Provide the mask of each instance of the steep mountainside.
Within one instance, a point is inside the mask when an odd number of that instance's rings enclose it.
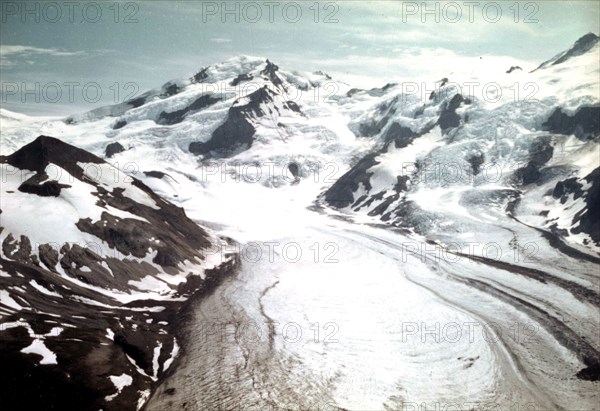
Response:
[[[600,248],[598,225],[594,210],[597,206],[596,188],[600,161],[600,105],[597,94],[598,70],[595,61],[599,55],[597,41],[589,40],[593,34],[584,36],[564,55],[570,58],[560,60],[561,66],[572,65],[567,75],[560,66],[547,64],[537,71],[535,76],[523,75],[529,84],[547,92],[558,82],[565,88],[551,98],[513,99],[511,74],[507,73],[497,79],[502,88],[493,96],[463,96],[453,80],[444,79],[440,88],[433,92],[426,102],[401,93],[400,86],[387,87],[381,101],[358,121],[357,129],[364,132],[372,130],[379,143],[323,194],[322,199],[326,204],[352,214],[365,214],[396,226],[400,226],[447,241],[456,233],[479,232],[485,236],[481,223],[493,219],[517,216],[522,220],[598,252]],[[586,88],[576,83],[569,83],[572,76],[584,82],[593,74],[597,79]]]
[[[142,405],[153,384],[168,370],[179,350],[175,336],[178,311],[190,296],[203,290],[231,270],[212,250],[221,241],[187,218],[183,210],[164,200],[139,180],[130,177],[97,156],[51,137],[41,136],[10,155],[0,157],[3,183],[2,187],[0,241],[2,245],[0,287],[2,381],[3,393],[0,403],[3,409],[39,409],[50,407],[61,409],[127,409],[139,401]]]

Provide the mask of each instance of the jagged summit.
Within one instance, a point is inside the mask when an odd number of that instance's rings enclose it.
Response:
[[[597,43],[598,45],[599,37],[594,33],[590,32],[581,37],[575,42],[571,48],[560,53],[549,60],[545,61],[537,68],[534,71],[545,68],[551,66],[561,64],[574,57],[576,57],[584,54],[591,50]]]
[[[277,74],[276,73],[280,71],[280,67],[268,58],[255,56],[242,55],[238,55],[218,63],[204,66],[192,75],[188,80],[192,83],[202,83],[222,81],[229,78],[233,78],[246,75],[262,75],[268,78],[273,82],[277,81]]]
[[[279,93],[265,85],[249,95],[235,100],[229,109],[227,120],[212,133],[211,139],[205,142],[192,142],[189,146],[189,151],[195,154],[206,154],[211,152],[228,153],[246,149],[252,146],[257,128],[256,121],[263,118],[275,119],[282,115],[294,116],[302,113],[299,107],[292,101],[285,101]]]
[[[261,71],[261,74],[266,75],[269,79],[276,87],[280,87],[283,86],[283,83],[279,76],[275,73],[279,70],[279,66],[278,66],[267,59],[266,61],[266,65],[265,69]]]
[[[64,120],[65,124],[70,125],[106,117],[118,117],[117,121],[113,123],[113,129],[119,129],[128,125],[131,121],[140,120],[142,117],[164,125],[171,125],[179,123],[186,117],[217,102],[229,99],[237,92],[247,95],[266,84],[272,89],[284,94],[289,92],[294,95],[295,89],[305,91],[319,87],[323,83],[334,80],[326,73],[319,71],[313,73],[283,70],[268,58],[240,55],[216,64],[204,66],[190,76],[183,78],[172,79],[161,86],[143,93],[121,103],[100,107],[87,112],[70,116]]]

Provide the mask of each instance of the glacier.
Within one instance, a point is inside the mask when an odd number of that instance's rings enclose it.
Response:
[[[116,305],[148,311],[147,301],[184,304],[170,319],[178,329],[153,341],[146,366],[129,356],[130,372],[146,382],[139,384],[121,368],[107,373],[101,405],[105,410],[122,408],[121,395],[148,410],[189,409],[297,410],[596,409],[599,402],[600,350],[600,114],[600,47],[597,36],[589,33],[565,51],[531,71],[497,67],[468,71],[444,72],[427,82],[411,79],[368,90],[356,89],[321,72],[289,71],[262,57],[241,56],[204,68],[190,78],[178,78],[128,101],[63,118],[27,116],[1,109],[3,159],[42,136],[51,136],[94,157],[74,160],[84,177],[52,161],[38,180],[30,180],[36,172],[24,166],[3,167],[1,243],[6,267],[17,258],[16,239],[27,236],[33,244],[100,242],[106,261],[118,247],[102,234],[102,225],[126,220],[141,228],[145,248],[127,262],[147,265],[148,276],[136,269],[132,279],[116,286],[90,285],[57,268],[61,280],[85,290],[77,303],[113,310]],[[3,266],[0,294],[0,334],[25,327],[29,352],[42,351],[45,364],[53,354],[58,366],[69,361],[64,350],[54,353],[47,340],[61,336],[39,336],[20,317],[32,308]],[[150,230],[172,206],[202,228],[207,242],[196,256],[186,248],[170,266],[145,244],[157,240],[162,230],[178,232],[176,215]],[[236,261],[235,275],[228,275],[206,293],[176,292],[190,271],[199,271],[199,281],[213,281],[204,272]],[[145,321],[131,321],[130,311],[120,317],[119,327],[133,336]],[[99,344],[115,344],[114,331],[103,326]],[[59,289],[37,283],[31,287],[48,297]],[[100,186],[112,193],[106,204],[96,202]],[[58,196],[40,196],[51,182]],[[148,315],[155,328],[168,319]],[[20,264],[36,265],[32,258]]]

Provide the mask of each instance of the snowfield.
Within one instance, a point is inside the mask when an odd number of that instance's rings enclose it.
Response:
[[[82,267],[58,264],[52,274],[64,281],[62,292],[32,277],[24,283],[49,299],[67,295],[66,286],[78,289],[77,302],[98,310],[125,310],[111,325],[97,324],[103,344],[114,346],[125,328],[130,338],[124,346],[127,369],[107,372],[103,409],[119,409],[118,399],[142,378],[147,382],[131,395],[138,409],[352,410],[485,409],[594,410],[600,402],[600,125],[600,45],[596,36],[583,51],[581,42],[541,66],[512,71],[496,65],[447,73],[440,69],[440,78],[399,83],[362,91],[330,78],[326,73],[290,72],[263,58],[242,56],[202,69],[192,79],[177,79],[127,102],[61,118],[36,118],[1,110],[3,156],[46,134],[104,159],[106,164],[72,159],[84,174],[80,177],[54,163],[45,167],[46,180],[65,185],[57,196],[39,196],[19,189],[36,171],[3,164],[1,241],[18,251],[24,235],[34,244],[99,243],[103,251],[97,255],[108,265],[119,243],[82,229],[81,218],[106,225],[115,219],[143,228],[138,237],[154,246],[122,258],[137,267],[130,279],[109,278],[110,287],[90,283],[71,274]],[[41,336],[18,316],[32,308],[4,271],[0,277],[0,333],[25,327],[32,343],[21,351],[42,365],[61,365],[61,354],[45,343],[63,334]],[[159,256],[166,232],[183,242],[185,236],[171,205],[181,207],[189,220],[205,228],[207,243],[168,266]],[[235,257],[236,273],[189,303],[180,317],[159,314],[192,295],[177,288],[194,275],[206,282]],[[147,326],[163,328],[160,338],[144,338],[145,362],[134,358],[137,330]],[[115,198],[97,201],[103,186]],[[477,83],[470,93],[464,85]],[[37,246],[31,253],[41,259]]]

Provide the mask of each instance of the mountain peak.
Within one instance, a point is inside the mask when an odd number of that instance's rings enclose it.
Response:
[[[261,71],[261,74],[266,75],[273,84],[277,87],[283,86],[283,83],[276,73],[279,69],[279,66],[278,66],[267,59],[265,68]]]
[[[103,163],[104,161],[95,155],[66,143],[56,138],[43,135],[39,135],[35,140],[24,146],[9,156],[2,158],[0,156],[0,162],[5,162],[17,168],[35,171],[42,171],[50,162],[60,166],[65,169],[73,169],[77,162],[98,163]]]
[[[592,32],[590,32],[586,34],[578,39],[575,44],[576,45],[580,43],[584,43],[592,41],[598,41],[600,38],[599,36]]]
[[[595,33],[589,32],[581,37],[574,43],[572,47],[567,50],[560,53],[549,60],[545,61],[537,68],[534,71],[551,66],[560,64],[570,59],[584,54],[591,50],[598,42],[599,38]]]
[[[591,32],[579,38],[569,50],[562,56],[553,63],[553,65],[559,64],[567,60],[572,57],[580,55],[585,53],[598,43],[599,37]]]

